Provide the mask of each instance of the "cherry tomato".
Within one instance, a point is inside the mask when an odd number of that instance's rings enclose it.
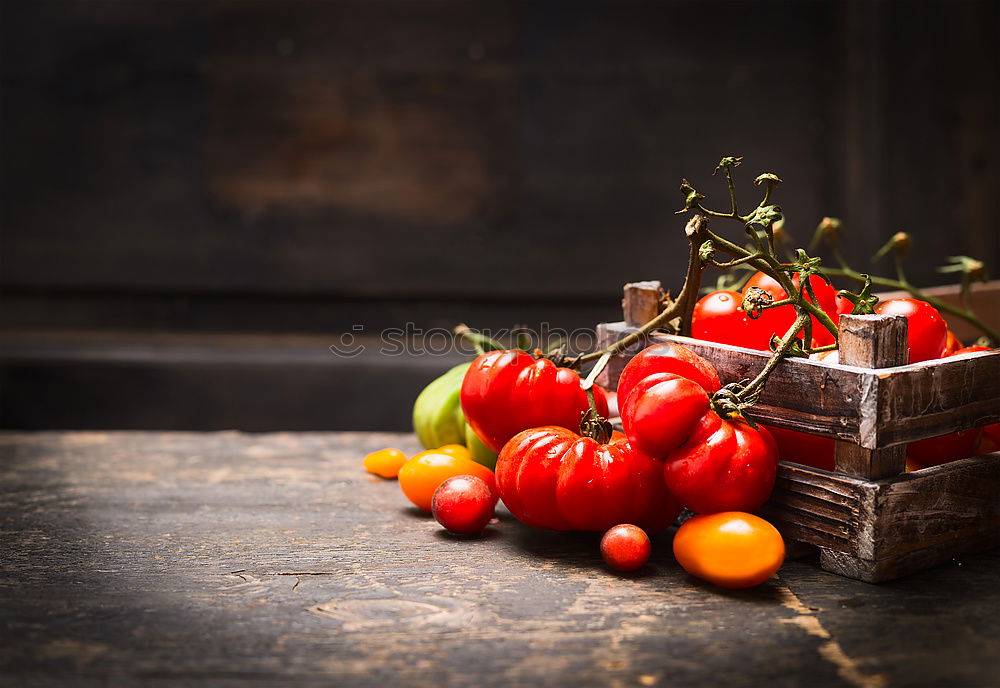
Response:
[[[368,472],[375,474],[387,479],[395,479],[400,469],[407,459],[406,455],[398,449],[394,448],[386,448],[367,455],[364,459],[363,465]]]
[[[751,322],[742,309],[742,293],[726,290],[719,290],[702,297],[695,305],[692,318],[692,338],[738,346],[747,346],[747,333]]]
[[[907,320],[907,339],[909,347],[909,363],[913,363],[938,358],[945,347],[947,339],[947,325],[936,309],[926,302],[910,298],[899,298],[879,303],[874,310],[880,314],[905,316]]]
[[[493,516],[496,502],[495,494],[487,482],[473,475],[461,475],[451,477],[442,482],[433,493],[431,510],[436,520],[451,533],[469,535],[481,533]]]
[[[572,430],[578,429],[582,415],[589,407],[587,396],[582,387],[582,381],[576,371],[557,367],[548,359],[536,359],[522,350],[489,351],[474,360],[464,378],[461,390],[461,405],[468,423],[475,433],[490,449],[499,452],[508,440],[523,430],[548,425],[556,425]],[[607,399],[603,390],[597,386],[593,388],[598,414],[608,417]]]
[[[792,462],[829,471],[833,471],[835,467],[835,440],[828,438],[797,431],[765,425],[761,425],[770,432],[777,446],[779,460]]]
[[[680,565],[690,574],[719,586],[729,588],[747,588],[763,583],[778,571],[784,561],[785,549],[781,535],[770,523],[749,513],[723,512],[714,514],[694,516],[679,527],[673,541],[674,555]]]
[[[493,472],[481,464],[466,458],[428,451],[411,458],[399,470],[398,477],[400,486],[407,498],[424,511],[431,511],[434,492],[442,482],[451,477],[459,475],[472,475],[483,479],[496,495],[496,484]]]
[[[623,436],[615,434],[606,445],[561,427],[549,426],[522,431],[503,447],[497,462],[497,486],[501,499],[513,515],[527,525],[555,530],[578,530],[602,532],[617,524],[633,523],[650,532],[658,532],[674,522],[681,507],[666,488],[660,462],[634,450]]]
[[[624,572],[634,571],[642,566],[648,561],[651,550],[651,545],[648,535],[640,528],[631,524],[622,524],[613,527],[606,532],[600,541],[600,551],[605,562],[613,570]]]
[[[795,308],[790,305],[764,310],[759,318],[752,320],[750,339],[756,344],[752,348],[769,350],[772,335],[783,336],[795,321]],[[835,322],[839,320],[837,313],[836,290],[819,276],[811,275],[809,283],[816,297],[816,301],[806,292],[806,299],[817,305]],[[770,294],[775,301],[786,299],[788,295],[777,280],[759,271],[748,281],[743,290],[744,296],[751,287],[758,287]],[[813,317],[812,322],[813,346],[824,346],[835,342],[834,336]],[[799,275],[795,274],[792,278],[793,283],[797,288],[800,283]]]
[[[906,448],[907,457],[920,466],[929,466],[942,464],[976,455],[983,432],[983,428],[973,428],[909,443]]]
[[[663,469],[666,484],[682,505],[697,513],[712,513],[726,511],[755,511],[769,498],[775,482],[778,457],[774,440],[766,429],[752,427],[743,417],[722,418],[713,410],[708,410],[695,425],[687,441],[677,449],[666,455]]]

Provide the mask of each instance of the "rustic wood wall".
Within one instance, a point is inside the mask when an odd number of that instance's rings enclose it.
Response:
[[[3,0],[0,27],[0,183],[0,329],[340,332],[360,323],[369,333],[410,320],[425,328],[466,322],[488,328],[545,321],[572,328],[616,317],[621,284],[636,279],[680,280],[684,257],[676,182],[684,175],[723,205],[725,188],[709,174],[723,153],[746,156],[740,177],[748,204],[757,197],[750,181],[760,171],[774,171],[787,181],[779,191],[792,235],[805,243],[822,215],[841,215],[853,231],[851,254],[862,263],[890,233],[904,228],[919,237],[912,277],[926,283],[942,281],[933,269],[944,255],[971,253],[999,265],[998,20],[997,2],[674,1],[354,0],[215,1]]]

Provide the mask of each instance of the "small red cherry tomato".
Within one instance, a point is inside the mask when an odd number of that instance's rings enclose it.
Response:
[[[879,303],[874,310],[880,314],[905,316],[907,320],[907,339],[909,347],[909,364],[941,357],[947,341],[947,325],[937,310],[926,302],[910,298],[899,298]]]
[[[634,571],[642,566],[648,561],[651,550],[651,544],[646,532],[637,526],[629,524],[622,524],[613,527],[606,532],[600,541],[600,551],[605,562],[613,570],[624,572]]]
[[[775,482],[778,457],[774,440],[766,429],[752,426],[740,415],[724,420],[713,410],[709,410],[694,427],[687,441],[666,456],[663,469],[667,486],[682,505],[697,513],[712,513],[724,511],[755,511],[769,498]]]
[[[450,477],[440,484],[433,494],[431,510],[437,522],[453,534],[472,535],[480,533],[493,517],[495,502],[494,495],[489,485],[479,477],[468,475]]]
[[[783,336],[795,321],[796,316],[794,306],[788,305],[764,310],[759,318],[752,320],[750,335],[757,345],[751,348],[770,349],[770,343],[772,335]],[[813,274],[808,282],[816,297],[816,301],[806,292],[807,300],[817,305],[836,323],[839,319],[837,312],[836,290],[819,276]],[[789,297],[778,281],[759,271],[748,281],[743,290],[744,296],[751,287],[763,288],[776,302]],[[835,337],[813,317],[812,322],[813,346],[823,346],[834,343]],[[796,273],[792,278],[793,285],[798,287],[800,283],[800,276]]]
[[[742,293],[728,290],[719,290],[702,297],[695,305],[692,318],[692,338],[738,346],[748,346],[747,331],[751,322],[742,309]]]
[[[679,527],[673,541],[674,555],[680,565],[690,574],[719,586],[729,588],[743,588],[755,586],[767,580],[780,568],[785,556],[785,547],[780,533],[767,521],[749,513],[723,512],[714,514],[694,516]]]

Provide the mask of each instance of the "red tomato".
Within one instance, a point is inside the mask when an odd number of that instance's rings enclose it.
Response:
[[[725,588],[747,588],[762,583],[777,572],[784,560],[785,548],[781,535],[770,523],[749,513],[726,512],[693,517],[680,526],[675,535],[673,543],[674,555],[680,565],[690,574]]]
[[[454,534],[471,535],[481,533],[493,516],[496,499],[491,487],[481,478],[471,475],[461,475],[448,478],[437,487],[432,496],[431,509],[434,518],[446,529]]]
[[[707,393],[718,391],[720,382],[714,367],[704,359],[685,347],[674,343],[659,343],[646,348],[630,361],[621,374],[618,389],[619,410],[625,430],[633,447],[639,451],[653,457],[661,458],[684,441],[693,425],[707,410],[709,401]]]
[[[835,465],[835,440],[828,438],[797,431],[765,425],[761,425],[770,432],[777,446],[779,460],[792,462],[833,472]]]
[[[837,295],[835,299],[836,305],[836,317],[834,318],[835,322],[839,323],[839,319],[841,315],[852,313],[854,306],[852,302],[843,296]]]
[[[557,425],[572,430],[578,430],[582,415],[589,407],[586,394],[582,388],[582,381],[576,372],[567,368],[558,368],[548,359],[537,359],[520,350],[489,351],[475,359],[464,377],[461,389],[461,404],[466,420],[473,431],[491,450],[499,452],[510,438],[526,429],[547,425]],[[598,414],[608,417],[607,399],[603,390],[595,385],[593,389]]]
[[[765,428],[754,429],[743,417],[735,416],[730,419],[722,419],[714,410],[709,410],[694,427],[687,441],[681,446],[667,455],[664,464],[664,478],[669,489],[685,507],[698,513],[711,513],[725,511],[754,511],[768,499],[774,486],[778,457],[774,440]]]
[[[751,322],[742,309],[742,293],[720,289],[703,297],[696,303],[692,318],[692,338],[738,346],[747,346],[747,332]]]
[[[907,318],[907,339],[909,347],[909,362],[914,363],[940,357],[947,340],[947,325],[936,309],[926,302],[910,298],[899,298],[879,303],[874,310],[880,314],[901,315]]]
[[[600,546],[602,557],[609,567],[617,571],[627,572],[636,570],[647,562],[651,551],[651,543],[646,533],[640,528],[631,524],[621,524],[609,529],[601,539]]]
[[[756,344],[753,348],[769,350],[772,335],[783,336],[795,321],[795,311],[793,305],[788,305],[763,311],[760,317],[752,321],[752,340]],[[819,276],[812,275],[809,282],[816,296],[816,302],[807,294],[807,299],[818,306],[835,322],[839,319],[837,313],[836,290]],[[758,271],[743,288],[743,295],[752,287],[759,287],[772,296],[775,301],[786,299],[788,295],[777,281],[764,273]],[[812,317],[813,346],[825,346],[835,342],[835,337]],[[798,287],[800,279],[797,273],[792,279],[794,285]]]
[[[956,353],[963,349],[963,344],[954,334],[949,328],[946,335],[946,341],[945,346],[939,357],[944,358]]]
[[[907,458],[919,465],[924,467],[942,464],[976,455],[983,432],[983,428],[974,428],[909,443],[906,448]]]
[[[632,446],[642,453],[657,458],[662,458],[685,442],[689,436],[693,427],[709,409],[710,399],[703,388],[689,379],[670,373],[654,373],[640,380],[629,393],[620,409],[623,426]]]
[[[613,437],[606,445],[561,427],[550,426],[524,430],[509,441],[500,452],[496,467],[497,486],[501,499],[513,515],[527,525],[555,530],[580,530],[602,532],[617,524],[632,523],[649,532],[658,532],[672,523],[680,512],[680,506],[667,489],[659,462],[634,450],[623,436]]]
[[[686,347],[670,342],[664,342],[649,346],[632,358],[622,371],[617,389],[619,404],[623,404],[634,386],[642,379],[654,373],[671,373],[688,379],[699,385],[709,394],[716,392],[721,388],[720,379],[714,367],[709,362]]]

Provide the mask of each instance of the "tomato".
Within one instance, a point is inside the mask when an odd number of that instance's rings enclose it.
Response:
[[[738,346],[747,346],[747,331],[752,325],[742,308],[742,293],[720,289],[701,298],[694,307],[692,319],[692,338]]]
[[[475,433],[490,449],[499,452],[508,440],[523,430],[548,425],[555,425],[574,430],[578,429],[583,414],[589,407],[587,396],[582,387],[582,381],[576,371],[557,367],[548,359],[537,359],[520,350],[489,351],[474,360],[464,378],[461,389],[461,404],[467,421]],[[593,389],[598,413],[605,418],[608,414],[607,400],[603,390],[595,385]]]
[[[480,533],[493,517],[496,500],[494,493],[486,482],[478,477],[470,475],[460,475],[448,478],[437,487],[432,497],[431,510],[436,520],[450,532],[463,535],[472,535]]]
[[[794,323],[796,316],[794,307],[790,304],[785,306],[764,310],[757,319],[751,321],[751,331],[747,338],[755,344],[751,347],[768,351],[772,335],[782,337]],[[817,305],[836,323],[839,318],[837,314],[836,290],[819,276],[811,275],[809,283],[816,297],[816,301],[806,292],[806,299]],[[761,288],[776,301],[787,299],[788,295],[777,280],[759,271],[744,286],[743,292],[745,296],[751,287]],[[836,342],[835,338],[813,315],[812,323],[813,346],[825,346]],[[800,283],[799,275],[795,274],[792,278],[793,283],[797,288]]]
[[[907,338],[909,349],[909,364],[940,357],[947,341],[947,325],[936,309],[926,302],[910,298],[898,298],[883,302],[876,306],[875,311],[880,314],[905,316],[907,320]]]
[[[983,432],[983,428],[974,428],[909,443],[906,448],[907,457],[920,466],[928,466],[937,465],[976,455]]]
[[[624,436],[618,434],[604,444],[561,427],[549,426],[526,430],[516,435],[503,447],[497,462],[497,486],[501,499],[513,515],[527,525],[555,530],[578,530],[602,532],[617,524],[632,523],[650,532],[658,532],[674,522],[681,507],[666,488],[659,462],[633,449]]]
[[[621,416],[626,435],[634,448],[643,453],[656,458],[662,458],[685,442],[689,436],[693,427],[709,410],[710,400],[704,389],[689,379],[670,373],[655,373],[640,380],[627,396],[621,408]]]
[[[433,495],[438,486],[450,477],[461,475],[471,475],[482,478],[496,495],[496,484],[494,474],[491,470],[470,459],[432,451],[427,451],[415,456],[402,465],[398,473],[399,484],[407,498],[424,511],[431,511]]]
[[[777,446],[779,460],[792,462],[833,472],[835,465],[835,440],[828,438],[797,431],[765,425],[761,425],[770,432]]]
[[[679,527],[673,541],[674,555],[680,565],[690,574],[719,586],[729,588],[747,588],[765,582],[781,567],[785,554],[784,542],[779,532],[767,521],[749,513],[724,512],[707,515],[694,516]]]
[[[459,444],[447,444],[436,448],[426,450],[415,455],[410,458],[415,458],[431,454],[446,454],[452,456],[471,460],[475,460],[472,456],[468,448]]]
[[[400,469],[407,459],[404,453],[398,449],[394,448],[387,448],[367,455],[364,459],[363,466],[369,472],[375,474],[387,479],[395,479]]]
[[[632,358],[622,371],[617,388],[619,403],[623,404],[632,389],[640,380],[654,373],[671,373],[688,379],[696,383],[709,394],[719,391],[721,385],[719,377],[714,367],[709,362],[686,347],[670,342],[651,344]]]
[[[946,342],[944,348],[939,356],[942,358],[952,355],[963,349],[963,344],[954,334],[949,328],[946,334]]]
[[[666,484],[682,505],[697,513],[711,513],[725,511],[754,511],[768,499],[774,486],[778,457],[775,441],[766,429],[753,427],[740,415],[724,420],[713,410],[709,410],[698,421],[684,444],[666,455],[663,469]]]
[[[642,566],[648,561],[651,550],[651,545],[648,535],[640,528],[631,524],[622,524],[613,527],[606,532],[600,541],[600,549],[602,557],[608,566],[614,570],[624,572],[634,571]]]
[[[838,294],[835,299],[836,307],[835,322],[839,323],[840,316],[847,314],[852,314],[855,305],[848,299]]]
[[[969,353],[987,351],[993,350],[989,347],[978,345],[972,345],[963,347],[947,355],[949,356]]]

